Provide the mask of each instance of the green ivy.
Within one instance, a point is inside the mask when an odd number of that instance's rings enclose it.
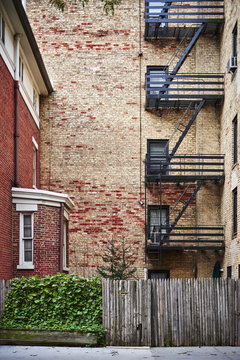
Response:
[[[104,332],[102,325],[102,289],[101,280],[96,277],[88,279],[73,275],[63,274],[59,273],[53,276],[46,276],[42,278],[35,276],[28,278],[23,277],[11,280],[11,290],[8,294],[5,304],[5,309],[0,323],[0,327],[5,328],[36,329],[61,330],[80,330],[87,333],[94,333],[98,335],[99,343],[103,344]]]

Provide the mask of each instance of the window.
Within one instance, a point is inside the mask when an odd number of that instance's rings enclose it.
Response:
[[[238,266],[238,277],[240,280],[240,263]]]
[[[32,137],[33,147],[33,188],[36,188],[37,186],[37,155],[38,145],[34,137]]]
[[[233,234],[236,234],[237,232],[237,189],[236,187],[233,191]]]
[[[149,270],[148,273],[148,278],[152,280],[153,279],[157,279],[155,280],[162,279],[169,279],[170,275],[170,274],[169,270]]]
[[[233,57],[237,57],[237,22],[235,26],[236,27],[234,27],[232,35],[233,43]]]
[[[68,267],[67,250],[68,231],[68,221],[65,217],[64,219],[64,223],[63,236],[63,270],[68,270],[67,267]]]
[[[233,267],[229,266],[227,268],[227,278],[231,278],[232,276],[232,268]]]
[[[168,11],[168,9],[165,9],[164,6],[167,6],[171,4],[171,2],[161,1],[150,1],[147,3],[146,1],[146,5],[150,8],[147,11],[149,15],[149,18],[155,18],[159,21],[162,17],[163,21],[168,17],[166,15],[164,16]],[[159,27],[163,27],[168,26],[168,23],[162,22]]]
[[[24,268],[28,269],[32,269],[34,268],[33,263],[33,213],[21,213],[20,216],[20,244],[19,249],[20,247],[19,262],[18,269]]]
[[[1,14],[0,15],[0,38],[3,43],[4,45],[5,43],[5,22]]]
[[[24,72],[24,66],[23,62],[21,58],[19,58],[19,78],[23,83],[23,79],[24,75],[23,76]]]
[[[236,164],[237,162],[238,143],[237,138],[238,134],[237,129],[238,124],[237,120],[237,116],[236,116],[233,121],[233,163]]]
[[[168,144],[168,140],[155,140],[149,139],[147,142],[147,154],[148,152],[147,161],[148,175],[158,174],[160,173],[160,169],[162,170],[162,174],[166,175],[167,174],[168,164],[167,165],[168,159],[168,151],[169,153]]]
[[[169,222],[169,207],[167,206],[150,205],[148,208],[148,239],[150,239],[152,244],[159,244],[159,242],[167,241],[167,235],[163,235],[168,232]]]
[[[36,181],[37,175],[36,177],[37,171],[37,150],[34,146],[33,149],[33,188],[36,188],[37,184],[36,185]]]
[[[166,74],[168,74],[168,67],[164,66],[148,66],[147,69],[147,91],[149,91],[149,94],[152,95],[159,95],[162,87],[164,87],[166,80]]]
[[[33,89],[33,107],[36,111],[37,109],[37,94],[34,88]]]

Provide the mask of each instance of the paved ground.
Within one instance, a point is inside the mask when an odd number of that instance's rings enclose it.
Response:
[[[58,360],[106,360],[110,359],[119,360],[141,360],[145,359],[150,360],[207,360],[240,360],[240,347],[190,347],[168,348],[149,348],[145,347],[139,348],[110,347],[104,348],[73,348],[64,347],[14,346],[0,346],[0,360],[7,360]]]

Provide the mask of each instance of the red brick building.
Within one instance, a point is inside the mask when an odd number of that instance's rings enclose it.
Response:
[[[49,78],[33,34],[22,3],[17,0],[2,0],[0,4],[0,133],[1,137],[0,148],[0,279],[7,279],[18,276],[53,274],[67,269],[68,261],[67,238],[68,224],[68,214],[73,204],[67,195],[58,193],[38,190],[40,186],[40,118],[39,107],[42,97],[47,97],[54,91]]]

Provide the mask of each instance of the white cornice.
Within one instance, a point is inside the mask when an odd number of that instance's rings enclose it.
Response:
[[[40,205],[42,204],[50,206],[60,207],[62,203],[66,205],[68,209],[72,209],[74,205],[73,201],[71,200],[67,194],[64,194],[55,192],[36,189],[18,188],[13,187],[12,190],[12,202],[16,204],[27,204],[25,203],[32,204],[36,204]]]

